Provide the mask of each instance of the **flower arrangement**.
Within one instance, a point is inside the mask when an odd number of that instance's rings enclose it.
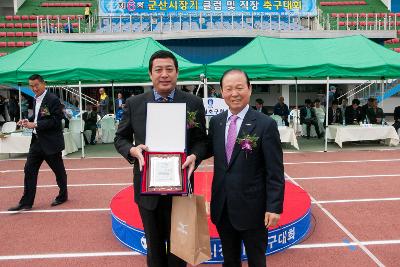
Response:
[[[196,119],[197,111],[191,111],[193,112],[188,111],[187,114],[187,128],[189,129],[199,127],[199,123],[195,121],[197,120]]]

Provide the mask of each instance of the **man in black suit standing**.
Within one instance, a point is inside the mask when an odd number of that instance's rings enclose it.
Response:
[[[115,146],[119,153],[126,158],[129,162],[134,163],[134,198],[139,207],[140,213],[144,228],[147,245],[147,263],[149,267],[157,267],[186,266],[185,262],[174,255],[170,253],[170,239],[172,196],[148,195],[141,195],[140,187],[144,160],[142,152],[148,148],[145,146],[146,128],[146,104],[152,102],[163,102],[186,103],[188,112],[196,112],[195,120],[196,126],[187,128],[187,159],[182,166],[182,168],[188,168],[188,176],[191,180],[193,186],[193,172],[195,168],[205,156],[207,148],[207,140],[205,128],[205,112],[202,100],[198,97],[188,93],[176,89],[176,85],[178,74],[178,63],[176,58],[171,52],[162,50],[154,53],[151,57],[149,63],[149,74],[153,84],[153,88],[151,91],[135,96],[129,98],[126,102],[122,119],[117,130],[115,140]],[[167,241],[167,247],[164,245]]]
[[[61,103],[57,96],[47,91],[45,82],[40,75],[34,74],[29,79],[29,85],[35,95],[33,114],[29,119],[20,120],[18,124],[22,126],[33,130],[32,139],[26,163],[24,169],[25,176],[24,179],[24,193],[18,205],[9,209],[9,211],[30,210],[33,204],[36,192],[38,172],[43,161],[47,161],[46,162],[56,175],[56,179],[59,190],[59,194],[51,204],[53,206],[61,204],[68,200],[67,185],[67,176],[62,158],[62,150],[65,148],[62,125],[62,114]]]
[[[266,265],[267,228],[276,225],[283,210],[284,188],[284,177],[283,156],[277,124],[269,117],[248,107],[252,89],[247,74],[240,70],[233,69],[225,72],[220,81],[222,96],[230,109],[215,116],[210,120],[208,152],[214,156],[214,173],[212,186],[211,209],[211,220],[216,225],[221,241],[225,267],[241,267],[241,241],[244,243],[250,267],[261,267]]]
[[[393,125],[393,126],[395,129],[397,133],[400,128],[400,106],[396,106],[398,107],[395,107],[394,112],[394,121],[395,121]]]

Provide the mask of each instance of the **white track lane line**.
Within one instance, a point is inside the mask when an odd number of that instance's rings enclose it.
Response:
[[[52,254],[44,254],[22,255],[8,255],[0,256],[0,261],[13,260],[22,260],[43,259],[66,258],[72,258],[95,257],[101,257],[124,256],[132,256],[143,255],[139,253],[132,251],[120,251],[116,252],[102,252],[80,253],[74,253]],[[342,243],[326,243],[306,244],[294,245],[288,249],[307,249],[322,248],[343,247],[354,246],[358,244],[354,243],[355,242],[347,243]],[[393,245],[400,244],[400,240],[379,240],[377,241],[367,241],[359,242],[363,245]]]
[[[309,194],[310,197],[312,202],[316,203],[317,206],[335,223],[347,236],[369,256],[378,266],[382,267],[386,266],[364,245],[342,224],[327,210],[321,205],[322,204],[317,203],[316,199]],[[292,182],[294,184],[300,187],[302,187],[286,173],[285,174],[286,178]]]
[[[305,177],[292,178],[294,180],[314,180],[333,179],[345,179],[360,178],[364,178],[391,177],[400,177],[400,174],[383,174],[381,175],[378,174],[374,175],[351,175],[345,176],[323,176]]]
[[[41,210],[37,210],[21,211],[0,211],[0,214],[7,214],[34,213],[59,213],[78,212],[99,212],[110,211],[110,208],[95,208],[91,209],[55,209]]]
[[[68,187],[83,187],[100,186],[128,186],[133,184],[131,183],[106,183],[102,184],[68,184]],[[22,186],[0,186],[0,189],[13,189],[24,188],[24,186],[20,185]],[[58,185],[38,185],[37,188],[47,188],[58,187]]]
[[[109,170],[132,170],[133,167],[104,167],[102,168],[66,168],[66,171],[94,171],[98,170],[102,171]],[[20,172],[24,172],[24,170],[22,169],[15,169],[13,170],[4,170],[0,171],[0,173],[11,173]],[[48,172],[53,171],[50,169],[40,169],[39,172]]]
[[[392,159],[385,159],[367,160],[352,160],[334,161],[315,161],[297,162],[286,162],[283,164],[288,165],[292,165],[311,164],[323,164],[342,163],[360,163],[379,162],[396,162],[400,161],[400,159],[396,159],[390,158]]]
[[[390,201],[400,201],[400,198],[396,197],[398,198],[376,198],[360,199],[356,199],[338,200],[333,200],[319,201],[311,202],[314,204],[322,204],[339,203],[343,203],[362,202],[371,202]]]

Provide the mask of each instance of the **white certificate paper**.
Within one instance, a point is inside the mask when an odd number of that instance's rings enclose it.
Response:
[[[149,187],[177,186],[181,185],[179,172],[181,169],[179,164],[180,160],[179,157],[150,157],[151,173],[150,182]]]

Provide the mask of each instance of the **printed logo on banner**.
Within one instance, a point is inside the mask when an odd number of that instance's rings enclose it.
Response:
[[[141,245],[144,250],[147,250],[147,242],[145,236],[142,236],[141,240],[140,238]]]
[[[147,14],[145,13],[162,14],[179,13],[183,14],[187,13],[214,12],[218,13],[223,12],[231,13],[232,12],[240,13],[245,12],[249,13],[253,12],[257,13],[258,12],[263,13],[267,12],[282,13],[307,13],[316,14],[316,0],[241,0],[237,1],[231,0],[141,0],[137,1],[133,0],[100,0],[100,10],[99,15],[102,16],[114,15]]]
[[[228,107],[225,102],[222,98],[206,98],[208,99],[203,99],[203,104],[206,111],[206,116],[214,116],[218,114],[223,112],[228,109]]]

